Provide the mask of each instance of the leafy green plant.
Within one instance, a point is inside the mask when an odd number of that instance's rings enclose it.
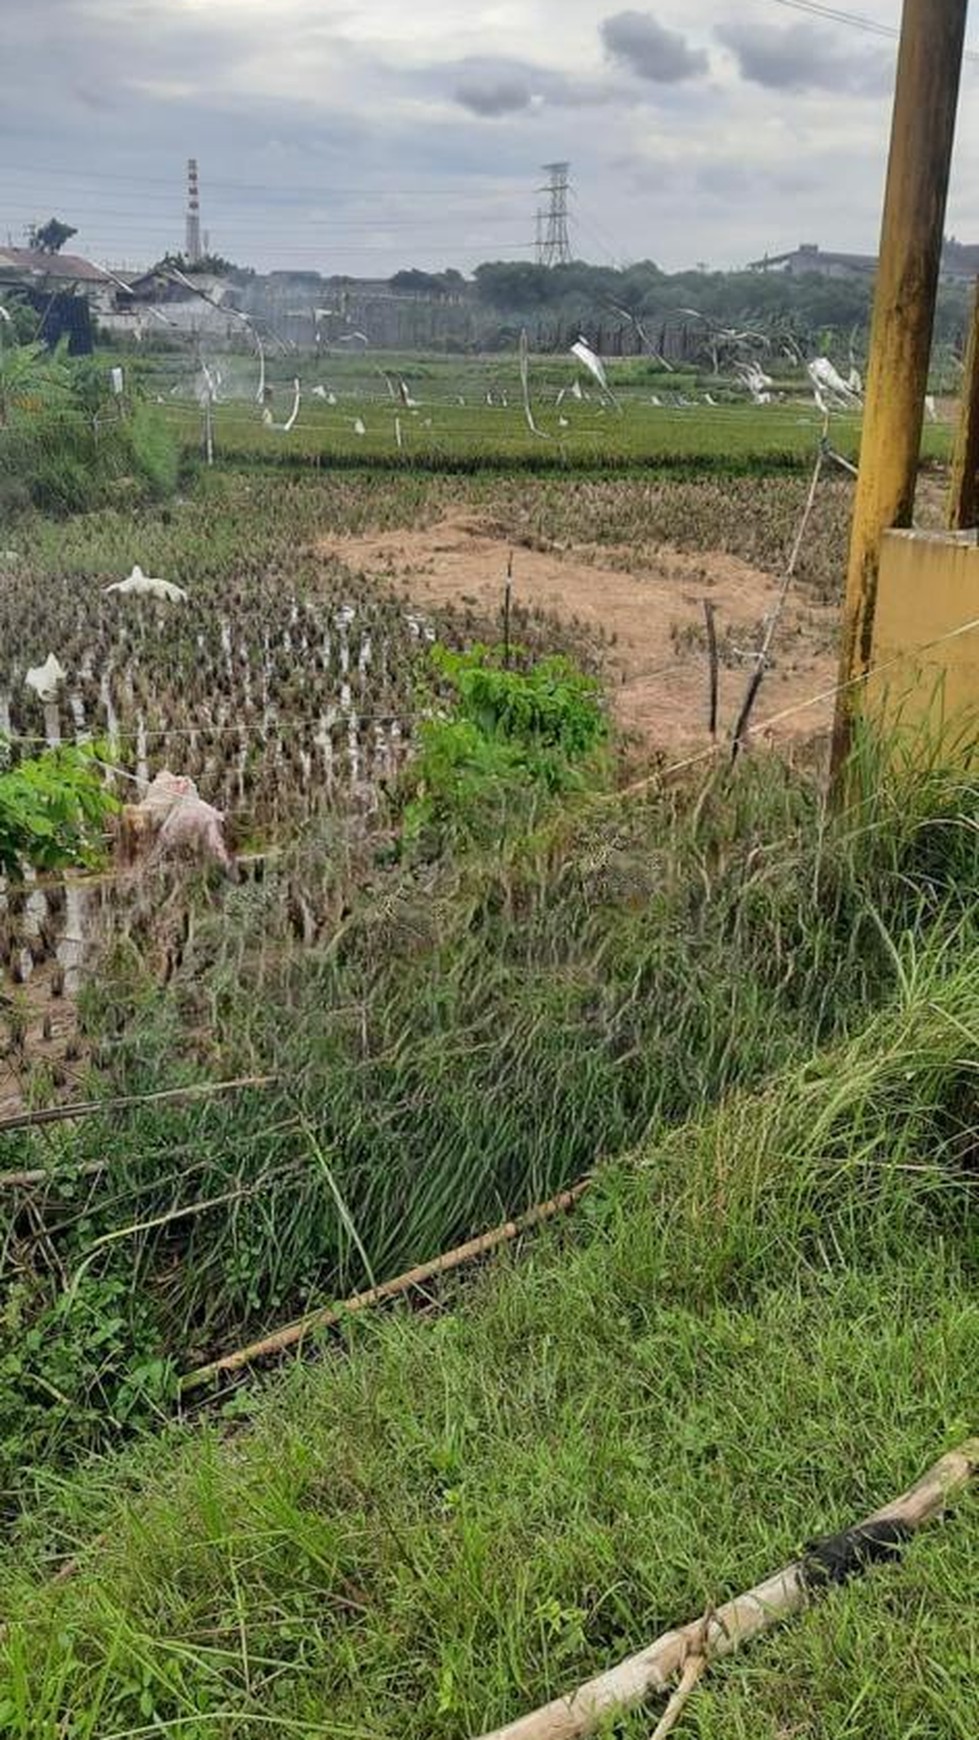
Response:
[[[173,1390],[172,1363],[156,1353],[159,1337],[151,1305],[145,1298],[134,1299],[122,1275],[84,1276],[70,1294],[62,1292],[38,1312],[36,1296],[43,1285],[38,1277],[8,1289],[0,1315],[0,1387],[3,1427],[0,1451],[0,1510],[5,1507],[24,1461],[57,1463],[68,1443],[72,1451],[103,1441],[110,1421],[116,1429],[147,1422]]]
[[[25,418],[68,403],[71,389],[70,369],[63,347],[51,354],[41,342],[29,342],[24,344],[0,345],[0,428],[11,426]]]
[[[108,818],[119,806],[106,785],[93,746],[69,746],[50,750],[39,756],[22,760],[0,774],[0,872],[11,878],[19,877],[26,863],[40,870],[52,870],[71,865],[91,865],[100,859],[101,839]]]
[[[443,845],[448,837],[486,839],[516,816],[525,823],[537,800],[579,787],[598,770],[598,752],[608,733],[598,683],[563,656],[553,656],[514,670],[502,665],[500,651],[481,646],[462,654],[436,645],[431,654],[435,672],[453,692],[453,715],[428,721],[420,729],[420,750],[407,775],[413,795],[404,812],[404,837],[408,842],[434,836]]]

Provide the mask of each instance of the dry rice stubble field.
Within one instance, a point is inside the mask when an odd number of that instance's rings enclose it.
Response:
[[[413,701],[428,642],[440,634],[456,644],[500,637],[506,568],[513,568],[513,637],[540,649],[560,645],[603,673],[617,729],[634,767],[706,744],[707,676],[702,601],[715,605],[721,656],[721,731],[735,713],[805,493],[805,479],[781,476],[683,482],[653,479],[353,478],[286,481],[223,477],[187,503],[133,525],[110,513],[37,531],[6,575],[2,612],[7,653],[0,675],[5,720],[17,731],[65,738],[90,729],[109,739],[122,766],[146,776],[167,765],[194,774],[205,797],[227,809],[238,844],[286,845],[317,809],[359,808],[369,819],[379,780],[390,780],[411,744]],[[5,1116],[35,1099],[81,1092],[88,1064],[77,1030],[75,998],[87,963],[136,927],[145,948],[147,897],[111,874],[8,896],[3,911],[0,1108]],[[829,720],[829,701],[803,705],[829,688],[849,489],[835,480],[824,486],[756,717],[800,707],[779,725],[776,739],[785,746],[820,735]],[[187,585],[189,608],[104,599],[102,588],[139,555],[148,569]],[[23,668],[56,650],[69,673],[59,703],[44,708],[23,690]],[[147,955],[165,966],[164,938]]]

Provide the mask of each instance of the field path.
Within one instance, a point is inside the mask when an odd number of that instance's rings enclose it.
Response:
[[[534,548],[513,544],[470,512],[455,512],[431,527],[332,537],[318,545],[354,570],[389,584],[416,605],[469,607],[498,623],[508,556],[512,548],[514,603],[575,623],[601,651],[618,724],[649,746],[678,747],[706,739],[707,667],[703,629],[703,598],[713,600],[722,652],[720,716],[722,730],[730,727],[743,694],[748,666],[734,651],[756,647],[759,624],[776,599],[780,579],[721,552],[692,553],[661,547],[652,562],[634,563],[627,548],[586,545]],[[759,721],[830,687],[835,673],[836,610],[791,592],[775,644],[775,668],[767,675],[755,713]],[[832,710],[826,700],[777,725],[776,738],[809,737],[827,728]]]

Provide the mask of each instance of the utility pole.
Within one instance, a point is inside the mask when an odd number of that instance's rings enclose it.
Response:
[[[971,315],[962,385],[960,414],[952,466],[948,519],[949,529],[956,531],[976,526],[979,503],[979,280],[977,278]]]
[[[540,191],[548,195],[548,207],[538,215],[538,263],[547,266],[568,264],[571,258],[568,218],[569,175],[570,163],[565,161],[543,165],[544,171],[548,176],[548,182]]]
[[[874,303],[860,460],[852,524],[843,624],[839,688],[832,746],[831,777],[837,785],[850,748],[860,690],[871,664],[881,544],[884,531],[912,522],[964,40],[968,0],[904,0],[880,249]]]

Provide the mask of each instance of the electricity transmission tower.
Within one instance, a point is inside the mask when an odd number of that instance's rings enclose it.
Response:
[[[546,266],[569,263],[571,259],[568,219],[569,173],[571,165],[567,162],[556,162],[542,166],[549,180],[539,191],[548,195],[547,206],[538,210],[536,249],[538,264]]]

